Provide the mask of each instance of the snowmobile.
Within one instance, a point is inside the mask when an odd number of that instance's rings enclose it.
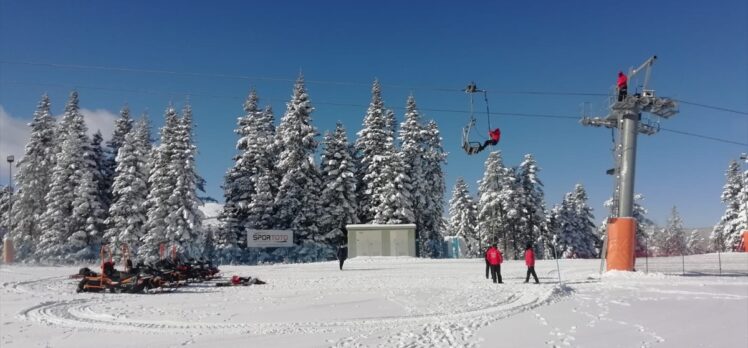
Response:
[[[102,272],[98,274],[87,268],[81,269],[80,274],[82,278],[77,287],[77,292],[96,292],[109,291],[113,293],[141,293],[145,290],[161,287],[163,286],[163,282],[159,277],[150,275],[142,275],[139,273],[132,273],[117,271],[114,267],[114,262],[108,261],[103,263],[102,268]]]
[[[101,267],[101,273],[97,273],[87,268],[80,269],[78,276],[82,278],[77,287],[77,292],[99,292],[108,290],[117,293],[140,293],[145,290],[163,286],[164,282],[160,277],[150,274],[142,274],[139,269],[132,267],[132,262],[126,253],[124,259],[126,266],[126,272],[117,271],[112,260],[111,250],[106,246],[102,246],[100,253],[102,262]]]

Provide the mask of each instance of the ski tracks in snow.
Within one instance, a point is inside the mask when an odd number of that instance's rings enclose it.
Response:
[[[439,315],[416,317],[401,321],[404,326],[398,326],[399,331],[395,333],[388,331],[383,327],[372,327],[376,332],[347,337],[336,342],[330,342],[336,347],[366,347],[370,346],[387,347],[477,347],[481,342],[475,338],[475,334],[478,330],[493,323],[498,320],[557,301],[573,292],[567,285],[559,285],[539,287],[540,291],[527,292],[521,285],[505,285],[498,287],[494,284],[488,284],[491,290],[501,290],[493,294],[499,296],[504,299],[485,308],[458,313],[447,313]]]
[[[654,331],[641,324],[628,322],[611,317],[610,313],[612,306],[616,306],[631,307],[630,303],[619,300],[620,296],[615,290],[621,290],[620,287],[610,283],[598,285],[598,289],[592,293],[578,294],[573,299],[576,304],[571,311],[578,314],[584,315],[587,319],[584,325],[589,328],[593,328],[598,325],[606,324],[621,327],[615,331],[638,332],[644,337],[639,343],[639,347],[646,348],[664,342],[664,338],[660,336]],[[545,343],[549,347],[557,348],[575,346],[576,336],[577,332],[585,329],[572,326],[566,330],[564,330],[556,326],[547,332],[550,337]],[[534,314],[542,326],[547,327],[551,327],[546,320],[540,313]]]
[[[373,285],[369,293],[380,292],[379,303],[389,303],[400,309],[381,314],[368,314],[364,311],[357,316],[293,321],[293,317],[266,321],[253,321],[248,318],[233,318],[237,313],[220,313],[220,305],[230,309],[233,301],[238,303],[260,299],[282,302],[312,292],[320,295],[312,297],[321,304],[306,304],[306,308],[333,304],[350,305],[356,301],[330,302],[325,297],[334,297],[360,289],[360,285],[332,282],[324,289],[325,283],[318,283],[313,287],[285,293],[282,297],[268,295],[288,284],[280,284],[272,291],[264,290],[269,288],[213,288],[206,284],[186,287],[177,291],[175,295],[167,294],[134,295],[130,294],[74,294],[75,281],[62,276],[3,283],[1,288],[6,292],[13,292],[34,298],[35,304],[18,312],[16,318],[24,321],[82,330],[183,335],[188,337],[181,343],[188,345],[194,343],[193,337],[209,337],[213,335],[263,336],[313,334],[330,334],[327,344],[336,347],[477,347],[482,342],[475,334],[478,330],[498,320],[556,301],[574,292],[567,285],[542,284],[528,289],[527,285],[513,283],[498,285],[479,279],[465,283],[444,279],[443,286],[422,286],[426,282],[434,282],[430,278],[403,280],[411,277],[406,271],[393,277],[388,284]],[[189,300],[190,296],[210,303],[188,306],[170,304]],[[166,296],[161,300],[153,300],[159,296]],[[178,300],[172,296],[185,296]]]

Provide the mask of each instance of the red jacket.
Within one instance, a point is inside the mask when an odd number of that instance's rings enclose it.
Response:
[[[500,265],[503,261],[501,253],[497,248],[491,247],[487,250],[485,258],[491,266],[492,265]]]
[[[495,129],[490,131],[489,134],[490,138],[494,141],[497,142],[500,140],[501,132],[499,128],[497,128]]]
[[[525,251],[525,260],[527,267],[534,267],[535,261],[535,257],[534,253],[532,249],[529,249]]]
[[[620,89],[625,88],[627,88],[627,79],[626,75],[621,72],[619,72],[617,83],[617,87]]]

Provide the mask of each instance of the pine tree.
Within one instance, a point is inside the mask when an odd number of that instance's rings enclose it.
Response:
[[[321,221],[323,227],[324,241],[330,245],[336,246],[345,242],[347,236],[343,235],[341,228],[348,224],[354,224],[358,222],[356,192],[356,182],[354,162],[349,151],[350,146],[346,135],[346,131],[341,123],[337,123],[334,133],[327,133],[324,138],[324,151],[321,157],[321,171],[323,183],[321,198],[323,215]]]
[[[303,77],[301,75],[296,81],[292,98],[287,104],[287,109],[277,130],[277,136],[280,152],[277,168],[282,177],[275,203],[277,209],[277,227],[284,229],[290,229],[294,231],[294,238],[298,245],[319,240],[320,236],[317,224],[320,215],[319,198],[321,178],[314,163],[314,155],[316,151],[318,132],[311,122],[311,113],[314,111],[305,88]]]
[[[586,192],[581,184],[577,184],[574,191],[566,194],[564,200],[551,211],[552,218],[552,243],[556,249],[557,255],[567,258],[592,258],[596,257],[597,236],[593,220],[592,210],[587,204],[587,197]]]
[[[735,250],[739,244],[744,230],[748,229],[748,222],[745,217],[746,204],[746,200],[740,197],[745,198],[745,194],[744,179],[741,175],[740,167],[736,161],[732,160],[729,165],[726,174],[727,179],[722,193],[721,200],[725,205],[726,209],[718,224],[714,228],[710,238],[711,242],[715,249],[720,251],[731,250]]]
[[[372,87],[372,98],[364,119],[363,127],[357,134],[356,148],[360,153],[361,164],[360,168],[362,175],[360,182],[362,186],[361,196],[358,197],[359,207],[359,220],[364,223],[373,222],[376,213],[375,209],[382,203],[377,200],[377,193],[384,185],[385,180],[383,176],[384,171],[387,145],[392,135],[388,126],[379,81],[375,80]]]
[[[89,170],[92,175],[92,179],[96,187],[96,196],[99,202],[97,204],[104,213],[103,218],[105,221],[111,201],[112,192],[111,194],[112,177],[109,175],[107,165],[108,155],[102,146],[103,136],[99,130],[92,137],[90,145],[90,151],[86,154],[86,159],[89,166]],[[102,225],[98,227],[98,231],[103,231],[106,227]]]
[[[104,225],[105,213],[101,206],[100,192],[92,171],[88,170],[82,174],[81,180],[75,189],[75,198],[73,202],[72,216],[70,218],[72,227],[70,237],[65,240],[63,258],[70,260],[89,260],[94,258],[98,251],[98,247],[101,245],[102,231]]]
[[[406,106],[405,119],[400,128],[399,134],[400,146],[400,155],[403,166],[403,171],[410,180],[410,199],[416,226],[416,236],[427,235],[424,229],[426,224],[425,220],[426,216],[425,211],[427,205],[428,183],[424,175],[426,163],[424,162],[426,153],[427,143],[426,145],[427,137],[425,125],[421,124],[421,117],[416,105],[415,99],[412,95],[407,98]]]
[[[467,249],[466,255],[472,257],[480,257],[482,252],[479,247],[479,236],[476,230],[477,218],[476,203],[470,194],[468,186],[462,177],[459,177],[453,189],[449,205],[449,212],[450,216],[449,223],[449,227],[450,235],[460,237],[465,241]]]
[[[146,200],[147,216],[146,223],[144,227],[145,232],[138,250],[138,258],[147,261],[158,260],[160,244],[169,242],[165,231],[169,222],[168,217],[169,213],[175,209],[176,203],[170,201],[171,194],[177,182],[170,172],[170,168],[175,149],[174,145],[179,123],[179,119],[175,108],[170,105],[165,111],[165,123],[161,130],[160,144],[152,153],[150,163],[151,167],[148,180],[149,192]]]
[[[147,192],[151,191],[148,181],[156,156],[155,157],[156,150],[153,145],[154,143],[151,132],[151,122],[147,114],[144,113],[138,121],[138,127],[144,135],[138,136],[143,140],[138,143],[140,147],[140,153],[142,154],[144,162],[144,168],[143,172],[146,173],[147,188]]]
[[[246,219],[249,199],[253,190],[252,175],[252,163],[247,163],[254,157],[246,155],[246,153],[250,147],[250,142],[257,137],[253,136],[257,131],[257,123],[255,120],[259,115],[258,102],[259,98],[253,89],[248,96],[244,104],[244,108],[245,114],[239,117],[237,121],[237,127],[234,132],[240,136],[236,146],[238,154],[234,156],[234,165],[226,174],[224,180],[224,192],[225,204],[221,219],[224,221],[232,220],[231,227],[238,228],[234,231],[238,234],[243,233],[243,226]],[[234,247],[219,245],[219,250],[225,247]],[[236,236],[229,239],[235,240]]]
[[[47,203],[45,197],[49,189],[52,172],[55,163],[56,147],[55,120],[50,111],[50,101],[48,95],[43,95],[37,107],[33,120],[30,124],[31,130],[30,138],[25,148],[25,154],[18,164],[18,171],[15,178],[17,184],[13,199],[12,219],[14,226],[9,228],[11,237],[15,246],[17,259],[24,259],[33,254],[42,231],[39,222],[46,209]]]
[[[691,255],[700,254],[704,253],[704,239],[698,230],[693,230],[688,236],[686,240],[686,246],[687,254]]]
[[[506,167],[501,178],[499,198],[505,214],[505,218],[502,229],[504,232],[504,258],[509,259],[516,259],[523,255],[524,247],[523,243],[526,232],[522,230],[523,208],[524,197],[519,176],[518,169],[514,167]]]
[[[596,233],[596,228],[594,222],[594,216],[592,213],[593,209],[588,204],[588,197],[586,191],[582,185],[578,184],[575,188],[574,195],[575,210],[577,218],[577,225],[578,231],[582,237],[583,242],[582,243],[587,249],[577,248],[577,252],[579,253],[583,251],[584,256],[580,257],[592,258],[597,256],[595,248],[600,242]]]
[[[500,151],[495,151],[490,153],[486,161],[485,169],[483,177],[479,182],[478,195],[478,199],[477,232],[479,236],[479,247],[481,250],[485,248],[487,244],[494,243],[501,244],[506,238],[504,229],[507,219],[506,213],[502,204],[501,194],[502,190],[502,182],[505,178],[506,172],[502,159]],[[506,250],[506,243],[503,248]]]
[[[444,221],[443,217],[444,209],[444,200],[446,188],[443,167],[446,161],[447,154],[443,151],[442,140],[437,124],[433,121],[429,121],[425,127],[425,153],[422,164],[423,168],[422,172],[425,179],[425,185],[421,188],[424,190],[425,204],[422,210],[422,222],[424,234],[419,235],[421,242],[422,240],[421,256],[428,257],[441,257],[443,250],[441,246],[443,242],[443,231]]]
[[[172,145],[173,151],[168,167],[168,172],[175,184],[168,199],[171,210],[167,214],[166,221],[168,221],[165,230],[166,240],[177,246],[178,253],[183,253],[186,257],[198,258],[202,256],[206,237],[202,230],[203,213],[198,209],[201,202],[196,194],[198,177],[195,162],[196,147],[193,142],[193,127],[191,106],[187,105],[183,110],[182,118],[178,120],[175,131]]]
[[[275,140],[274,116],[270,105],[263,110],[257,124],[257,129],[253,145],[254,151],[248,151],[248,154],[254,154],[254,160],[250,163],[255,163],[252,178],[254,190],[251,194],[247,208],[247,215],[243,226],[254,229],[271,229],[276,223],[274,218],[275,212],[275,196],[279,189],[279,179],[276,166],[277,156],[279,145]]]
[[[395,125],[395,118],[393,110],[385,110],[385,116],[386,132],[387,140],[384,145],[384,150],[380,155],[382,172],[381,172],[377,181],[378,185],[374,187],[374,201],[379,203],[373,207],[375,213],[374,222],[381,224],[398,224],[413,223],[415,219],[412,207],[411,194],[412,190],[410,177],[406,173],[406,166],[403,162],[403,158],[397,150],[394,143]]]
[[[148,193],[148,187],[147,183],[148,177],[147,158],[150,154],[149,144],[148,122],[144,119],[139,121],[135,129],[125,135],[124,142],[120,144],[116,161],[117,166],[112,187],[113,191],[113,200],[109,210],[109,216],[106,224],[109,228],[103,238],[104,242],[113,245],[113,250],[120,250],[119,245],[127,244],[131,253],[137,253],[140,245],[140,240],[144,235],[144,226],[146,222],[146,200]]]
[[[117,165],[116,160],[119,148],[124,145],[125,137],[133,128],[134,121],[130,116],[130,111],[128,106],[124,106],[120,112],[120,117],[115,121],[113,134],[110,140],[106,144],[105,158],[102,171],[103,179],[100,185],[103,193],[103,208],[108,210],[113,198],[112,187],[115,175]]]
[[[236,132],[239,136],[236,147],[239,153],[234,157],[235,163],[225,176],[224,193],[226,203],[220,218],[222,226],[216,237],[216,251],[222,260],[236,260],[240,258],[241,248],[246,247],[245,238],[247,228],[272,228],[273,205],[272,198],[277,191],[277,183],[275,179],[274,166],[276,155],[274,141],[274,119],[271,107],[267,107],[263,110],[258,107],[259,98],[253,89],[244,103],[244,115],[238,118]],[[263,186],[262,192],[259,187],[261,180]]]
[[[93,165],[85,154],[90,153],[90,141],[87,135],[87,128],[83,116],[79,110],[77,92],[71,92],[61,124],[63,127],[58,130],[58,141],[61,145],[60,151],[57,155],[55,166],[52,171],[52,176],[49,190],[45,198],[47,202],[47,208],[41,219],[42,232],[38,245],[36,256],[42,259],[57,260],[63,259],[66,255],[65,243],[72,233],[85,228],[69,218],[73,212],[73,202],[77,188],[83,181],[84,173],[89,172]]]
[[[273,192],[277,191],[274,180],[274,176],[271,170],[265,170],[256,174],[254,178],[256,191],[252,196],[251,202],[248,206],[248,214],[245,225],[246,226],[253,229],[269,229],[273,228],[275,224],[274,213],[274,199]]]
[[[658,234],[654,239],[656,251],[659,256],[670,256],[681,255],[686,252],[686,238],[685,233],[683,230],[683,223],[675,207],[674,206],[668,219],[666,227],[658,232]]]
[[[543,188],[543,184],[538,177],[539,169],[535,160],[531,154],[526,154],[518,170],[519,182],[521,189],[522,200],[519,203],[521,207],[520,227],[519,244],[518,254],[521,254],[525,246],[529,243],[535,244],[536,241],[540,241],[539,246],[543,246],[547,236],[546,215]]]

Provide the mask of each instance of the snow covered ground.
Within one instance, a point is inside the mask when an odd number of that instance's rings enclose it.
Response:
[[[212,283],[191,284],[172,293],[139,294],[75,294],[75,281],[67,278],[79,267],[0,266],[0,347],[13,347],[399,347],[746,347],[748,340],[748,253],[722,254],[723,267],[731,276],[681,276],[620,272],[598,274],[599,260],[560,260],[561,284],[558,280],[555,261],[538,261],[537,268],[542,284],[523,284],[525,268],[522,261],[508,261],[502,268],[505,284],[494,284],[485,279],[482,259],[429,260],[410,258],[355,258],[347,261],[341,273],[336,262],[262,266],[223,266],[223,274],[255,275],[269,284],[246,287],[214,287]],[[687,260],[696,262],[711,255],[689,256]]]

